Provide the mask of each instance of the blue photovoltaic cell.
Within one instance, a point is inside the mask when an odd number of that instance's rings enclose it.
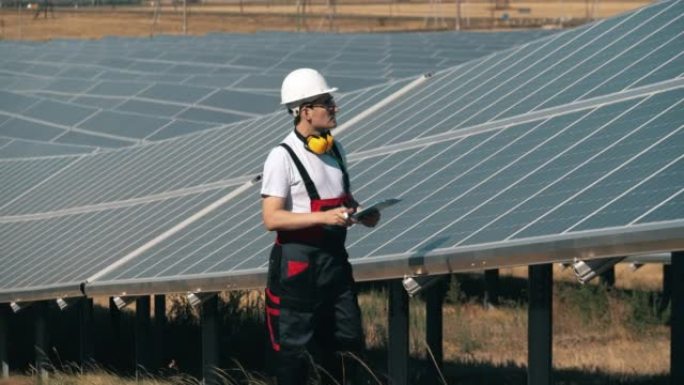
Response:
[[[681,145],[684,135],[681,130],[672,140],[657,149],[667,151],[678,157],[678,160],[672,160],[666,165],[654,172],[646,178],[639,180],[632,190],[621,196],[612,197],[614,201],[610,202],[598,212],[587,218],[580,224],[572,229],[577,231],[618,226],[625,226],[640,218],[646,212],[651,209],[657,210],[658,205],[668,202],[669,198],[684,191],[684,162],[681,158],[681,148],[677,144]],[[661,157],[655,150],[649,153],[646,157],[652,158],[654,163],[648,166],[660,165],[665,159],[655,159]],[[679,219],[684,212],[680,211],[679,216],[673,214],[670,219]],[[662,219],[651,219],[651,223]],[[674,206],[672,210],[678,210]]]
[[[681,156],[681,147],[676,151],[659,153],[656,161],[646,162],[640,159],[633,163],[626,163],[633,156],[647,150],[649,146],[654,145],[684,121],[684,108],[664,110],[672,105],[672,99],[679,101],[684,97],[684,91],[675,91],[653,96],[621,120],[619,127],[625,134],[634,130],[638,130],[585,166],[569,176],[540,196],[538,200],[533,200],[528,204],[554,211],[527,228],[516,236],[518,238],[562,232],[607,201],[618,191],[628,188],[637,181],[647,177],[677,156]],[[572,199],[557,209],[553,204],[564,198],[568,198],[586,185],[586,178],[596,179],[600,176],[606,176],[604,181]],[[675,135],[666,140],[662,145],[676,146],[676,140],[683,137]],[[624,167],[616,174],[606,174],[619,166]],[[657,151],[660,146],[655,146],[653,151]],[[646,123],[653,118],[652,123]]]
[[[81,107],[59,102],[44,100],[33,106],[29,109],[25,111],[22,115],[44,121],[68,126],[75,125],[96,112],[96,109]]]
[[[91,131],[112,134],[124,137],[133,138],[143,138],[168,123],[168,120],[138,115],[107,111],[102,111],[78,126]]]
[[[29,160],[0,160],[0,180],[4,181],[0,185],[0,208],[9,204],[20,196],[37,181],[42,181],[69,164],[74,161],[73,157],[63,159]],[[5,238],[6,235],[3,233],[3,247],[10,238]]]
[[[3,247],[7,252],[0,256],[3,268],[0,274],[0,288],[45,285],[63,282],[79,282],[124,256],[170,228],[178,221],[183,219],[211,203],[228,192],[220,190],[212,191],[125,207],[9,224],[0,222],[0,231],[9,236],[10,241],[4,243]],[[28,248],[26,241],[32,238],[32,234],[36,235]],[[101,256],[93,259],[93,255]]]
[[[0,159],[15,158],[22,158],[48,156],[53,156],[75,154],[84,154],[93,152],[96,148],[92,147],[67,145],[52,143],[47,143],[32,141],[27,141],[16,139],[3,146],[0,144]]]
[[[198,108],[189,108],[177,115],[177,118],[190,120],[200,122],[205,122],[225,124],[236,122],[247,118],[243,115],[240,115],[228,112]]]
[[[218,87],[227,87],[231,86],[243,77],[245,75],[239,74],[214,74],[210,75],[194,75],[186,82],[195,86]]]
[[[121,103],[120,99],[108,98],[97,97],[85,96],[81,96],[70,100],[76,104],[86,106],[90,106],[105,109],[111,109]]]
[[[212,127],[216,127],[216,124],[182,121],[178,120],[171,123],[162,129],[146,139],[153,141],[167,139],[192,133],[205,130]]]
[[[265,95],[246,92],[222,90],[202,101],[202,105],[239,111],[244,111],[259,114],[264,114],[274,112],[279,106],[280,100],[276,97]]]
[[[88,94],[95,95],[120,96],[133,96],[139,93],[146,88],[150,87],[151,83],[141,83],[117,81],[102,81],[92,88],[88,90]]]
[[[383,83],[396,77],[413,77],[430,69],[449,65],[446,60],[456,52],[479,56],[548,34],[511,32],[495,34],[461,33],[444,33],[378,34],[293,34],[215,35],[192,37],[144,39],[124,38],[83,41],[56,40],[29,45],[23,44],[10,49],[8,43],[0,46],[0,51],[7,52],[2,67],[10,80],[0,87],[9,90],[20,90],[47,99],[72,104],[72,108],[93,107],[138,113],[152,117],[174,119],[179,112],[196,104],[220,109],[209,113],[200,108],[187,111],[180,117],[199,123],[227,123],[278,109],[280,82],[291,69],[305,66],[320,69],[331,82],[345,92]],[[165,104],[148,104],[163,101],[179,104],[176,109]],[[34,78],[37,72],[45,78]],[[251,64],[247,68],[236,63]],[[52,123],[63,124],[63,119]]]
[[[104,71],[100,69],[80,66],[73,66],[65,69],[59,72],[57,76],[70,78],[69,77],[84,79],[93,79]],[[43,57],[42,60],[52,60],[49,58]]]
[[[24,111],[29,107],[39,101],[37,99],[23,96],[15,93],[0,91],[0,110],[5,112],[14,113],[20,113]]]
[[[138,96],[153,99],[192,103],[196,102],[209,94],[213,90],[210,88],[203,88],[179,85],[157,84],[148,89]]]
[[[121,111],[130,112],[152,116],[168,116],[172,117],[182,111],[185,107],[177,105],[152,102],[136,100],[129,100],[117,106],[116,109]]]
[[[17,138],[36,140],[48,141],[65,132],[65,130],[61,128],[27,120],[14,118],[0,124],[0,135]]]
[[[85,91],[92,87],[97,82],[91,80],[69,79],[59,79],[53,81],[44,88],[45,90],[57,92],[74,93],[80,93]]]
[[[107,148],[113,148],[130,146],[133,142],[106,137],[87,134],[73,131],[69,131],[55,139],[55,142],[59,143],[89,146]]]
[[[680,191],[678,195],[675,196],[671,199],[665,202],[647,215],[640,219],[637,223],[641,224],[644,223],[650,223],[662,221],[677,220],[681,220],[684,216],[684,194]]]
[[[283,76],[267,75],[247,75],[244,79],[235,84],[235,87],[239,88],[250,89],[280,89],[279,84],[283,81]]]

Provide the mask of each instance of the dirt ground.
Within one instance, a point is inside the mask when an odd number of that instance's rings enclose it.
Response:
[[[251,33],[263,30],[365,32],[448,29],[455,28],[456,5],[450,1],[439,5],[431,5],[427,3],[391,4],[339,4],[333,19],[331,11],[327,6],[308,6],[306,17],[299,17],[295,6],[246,5],[242,9],[237,5],[194,5],[188,7],[186,29],[188,34],[202,35],[211,32],[228,32]],[[183,8],[163,5],[155,22],[153,7],[57,8],[54,13],[36,15],[35,9],[0,8],[0,38],[11,40],[45,40],[59,38],[94,39],[109,35],[124,36],[150,36],[162,34],[183,34]],[[556,27],[564,23],[575,24],[594,17],[603,18],[636,8],[650,2],[642,0],[602,0],[592,7],[593,2],[577,0],[524,2],[511,1],[509,8],[493,9],[489,2],[465,3],[461,9],[461,28],[468,29],[489,27],[504,28],[547,25]]]

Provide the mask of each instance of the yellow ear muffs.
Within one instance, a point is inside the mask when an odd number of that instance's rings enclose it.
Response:
[[[306,138],[307,148],[312,152],[318,155],[323,154],[331,150],[334,142],[333,136],[329,133],[325,133],[320,136],[313,135]]]

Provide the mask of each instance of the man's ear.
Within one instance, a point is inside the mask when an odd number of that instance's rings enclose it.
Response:
[[[303,108],[301,109],[300,110],[300,115],[302,115],[302,118],[308,121],[311,121],[312,117],[311,116],[311,109],[309,108]]]

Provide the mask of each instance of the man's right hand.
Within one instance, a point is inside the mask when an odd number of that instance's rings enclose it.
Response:
[[[355,212],[354,208],[338,207],[325,211],[319,212],[322,224],[327,225],[341,226],[348,227],[352,225],[351,214]]]

